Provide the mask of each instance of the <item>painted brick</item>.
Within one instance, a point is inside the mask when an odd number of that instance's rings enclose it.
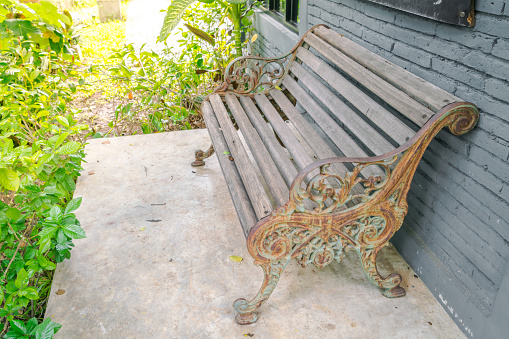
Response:
[[[489,53],[491,50],[494,42],[496,38],[492,36],[483,33],[477,32],[473,32],[470,30],[465,30],[465,28],[460,28],[452,25],[442,24],[438,24],[436,31],[436,36],[446,40],[460,44],[466,46],[470,48],[481,50],[484,52]]]
[[[509,131],[509,123],[503,120],[491,115],[486,114],[482,114],[480,118],[478,123],[478,127],[490,134],[494,135],[498,135],[507,140],[509,140],[509,134],[506,132]]]
[[[433,165],[430,164],[425,156],[419,166],[419,172],[427,177],[439,187],[441,187],[443,190],[456,198],[458,202],[465,206],[482,221],[482,224],[491,227],[507,241],[509,241],[509,228],[507,225],[507,221],[493,214],[480,198],[471,194],[474,192],[469,192],[462,186],[457,184],[449,178],[445,176],[440,172],[434,170]],[[423,184],[423,182],[417,179],[416,184]],[[439,201],[442,199],[438,196]]]
[[[315,0],[314,5],[322,9],[326,12],[331,13],[333,10],[333,8],[335,5],[329,1],[321,0]]]
[[[321,15],[321,9],[319,7],[311,6],[309,7],[308,8],[308,14],[318,17]]]
[[[380,28],[384,23],[382,23],[378,20],[365,15],[364,13],[355,11],[353,16],[353,20],[365,27],[375,31],[378,31]]]
[[[492,56],[479,51],[474,50],[468,53],[465,57],[461,59],[461,62],[468,66],[480,71],[484,72],[495,77],[503,79],[509,79],[509,61],[496,58]]]
[[[395,44],[392,52],[397,55],[404,59],[411,61],[421,66],[426,67],[431,67],[431,58],[429,54],[423,51],[399,42],[395,43]]]
[[[352,34],[357,36],[360,37],[364,29],[363,26],[354,21],[346,19],[343,19],[340,26],[342,30],[345,30]],[[351,39],[351,35],[347,37]]]
[[[482,185],[506,201],[506,203],[509,202],[509,194],[508,190],[502,193],[504,187],[508,185],[501,180],[501,179],[488,172],[487,169],[480,166],[471,161],[462,161],[464,157],[437,143],[432,144],[434,145],[430,145],[429,150],[438,159],[436,159],[439,167],[444,169],[444,173],[449,173],[459,181],[463,181],[471,179]],[[440,157],[441,161],[437,161]]]
[[[334,4],[336,5],[332,6],[332,13],[338,16],[339,17],[341,17],[349,19],[353,19],[353,18],[355,11],[355,10],[349,7],[345,6],[341,4]]]
[[[508,202],[501,197],[480,184],[471,177],[457,170],[431,152],[427,152],[423,157],[432,164],[432,167],[427,169],[432,169],[433,171],[440,172],[444,176],[469,192],[476,192],[476,198],[482,201],[489,209],[500,217],[506,216],[506,213],[509,208]],[[491,186],[496,187],[496,191],[505,185],[500,182],[494,182]],[[460,168],[464,166],[456,166]]]
[[[506,18],[481,13],[477,13],[476,18],[476,22],[475,31],[477,31],[498,37],[505,38],[509,38],[509,20]]]
[[[505,121],[509,122],[509,117],[507,113],[509,110],[509,105],[503,102],[492,97],[488,94],[471,88],[465,85],[459,84],[455,93],[454,94],[459,97],[465,100],[473,103],[484,113],[489,113]]]
[[[506,81],[502,81],[498,79],[492,78],[490,78],[486,80],[486,92],[490,93],[494,97],[506,102],[509,102],[509,83]]]
[[[496,157],[491,153],[480,147],[476,145],[472,145],[470,149],[469,156],[471,160],[495,175],[505,182],[509,182],[509,163]]]
[[[487,1],[476,1],[475,4],[475,11],[480,12],[492,14],[503,14],[503,11],[506,4],[505,5],[506,0],[491,0]]]
[[[410,72],[411,72],[441,88],[451,93],[452,93],[456,90],[457,82],[449,78],[431,70],[418,66],[414,64],[410,68]]]
[[[386,50],[390,51],[393,47],[394,43],[393,39],[388,38],[382,35],[370,30],[364,30],[362,35],[362,39],[373,44],[378,46]]]
[[[503,139],[501,136],[490,134],[478,128],[471,132],[472,134],[470,140],[477,145],[488,150],[497,156],[502,159],[509,159],[509,142]]]
[[[432,69],[438,72],[443,75],[448,76],[472,87],[480,90],[484,90],[484,76],[483,74],[472,69],[464,66],[453,61],[441,58],[432,58]]]
[[[419,184],[415,186],[411,193],[417,195],[422,202],[431,209],[436,209],[442,211],[438,214],[445,220],[450,221],[450,225],[456,225],[446,231],[459,233],[463,239],[473,246],[479,245],[475,250],[486,259],[491,260],[495,267],[502,266],[507,264],[507,255],[509,252],[509,244],[503,240],[497,232],[491,228],[485,227],[480,219],[470,212],[460,203],[455,198],[432,181],[427,179],[425,175],[415,174]],[[460,210],[468,214],[470,219],[464,218],[463,220]],[[479,232],[479,226],[483,224],[483,231],[481,235]],[[494,244],[497,246],[490,246]]]
[[[329,12],[325,11],[321,11],[321,13],[320,18],[324,20],[327,23],[337,26],[339,26],[339,18],[335,15],[334,15]]]
[[[505,39],[498,39],[496,43],[495,43],[493,47],[492,52],[493,55],[504,59],[509,60],[509,40]]]
[[[394,11],[385,9],[385,8],[376,7],[374,8],[370,8],[370,10],[365,12],[367,16],[381,20],[385,22],[391,23],[395,22],[396,18],[396,14]]]
[[[474,272],[479,271],[472,262],[465,257],[461,251],[457,249],[447,236],[439,232],[436,228],[425,231],[416,230],[416,233],[423,238],[436,255],[451,268],[451,273],[468,289],[481,296],[481,298],[477,298],[473,301],[478,303],[482,302],[485,308],[490,309],[491,304],[496,291],[490,280],[485,277],[476,275],[474,279]],[[409,215],[410,219],[417,224],[429,224],[433,225],[438,224],[450,225],[420,202],[417,196],[411,195],[408,200],[413,208]]]
[[[412,30],[432,35],[436,33],[437,22],[429,19],[421,18],[417,18],[410,14],[406,14],[400,13],[396,15],[395,22],[398,26],[408,28]]]

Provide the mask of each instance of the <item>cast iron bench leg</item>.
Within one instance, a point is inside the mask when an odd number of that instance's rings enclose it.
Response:
[[[214,154],[214,148],[212,144],[206,152],[204,152],[201,150],[196,150],[195,153],[195,161],[190,164],[194,167],[204,166],[205,164],[204,160]]]

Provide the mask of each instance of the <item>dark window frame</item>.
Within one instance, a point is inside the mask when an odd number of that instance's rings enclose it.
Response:
[[[280,21],[293,31],[298,32],[298,18],[299,4],[299,0],[286,0],[286,7],[283,14],[281,11],[281,0],[264,0],[264,6],[268,11],[271,15]]]

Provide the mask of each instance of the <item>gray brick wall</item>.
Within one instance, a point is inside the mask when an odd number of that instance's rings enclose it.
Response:
[[[509,0],[476,0],[476,26],[472,28],[453,26],[406,13],[364,0],[307,0],[307,26],[325,23],[336,31],[404,68],[465,100],[475,103],[482,113],[477,129],[464,136],[456,137],[443,130],[431,144],[416,173],[409,196],[409,212],[401,231],[396,234],[393,242],[411,266],[416,270],[450,315],[469,337],[488,338],[497,336],[493,333],[507,333],[509,329],[507,308],[499,305],[509,292],[508,284],[509,234]],[[269,35],[259,40],[255,53],[272,56],[282,53]]]

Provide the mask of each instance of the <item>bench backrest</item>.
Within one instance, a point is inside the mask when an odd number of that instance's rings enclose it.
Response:
[[[447,105],[462,100],[379,56],[333,31],[320,25],[304,37],[302,46],[297,48],[295,61],[290,65],[289,76],[285,77],[282,84],[290,93],[345,156],[357,157],[379,155],[390,151],[408,141],[434,114]]]

